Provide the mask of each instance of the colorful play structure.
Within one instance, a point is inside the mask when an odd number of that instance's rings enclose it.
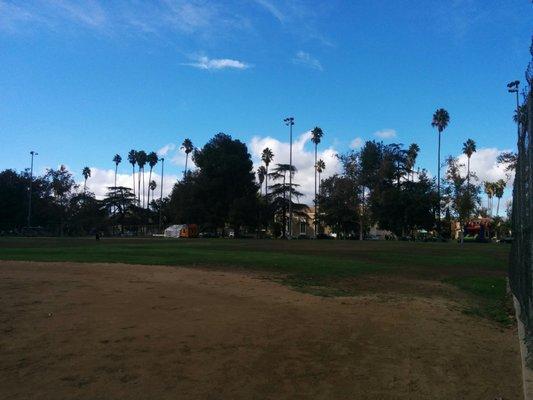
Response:
[[[468,221],[464,226],[464,241],[486,242],[490,241],[493,233],[492,228],[493,220],[490,218],[478,218]]]

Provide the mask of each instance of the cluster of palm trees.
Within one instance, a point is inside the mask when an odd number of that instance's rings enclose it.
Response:
[[[292,178],[297,170],[295,167],[289,164],[277,164],[273,171],[269,172],[269,167],[274,158],[274,153],[268,146],[262,150],[261,159],[264,164],[258,167],[257,172],[257,176],[260,188],[260,194],[263,195],[263,182],[265,183],[264,190],[265,199],[269,198],[269,186],[268,182],[269,178],[275,180],[282,179],[281,190],[285,198],[285,192],[289,191],[291,194],[302,195],[292,187],[287,188],[286,175],[288,172]],[[321,128],[317,126],[311,130],[311,141],[314,145],[314,195],[315,217],[314,225],[315,235],[317,234],[318,218],[318,205],[317,196],[320,191],[321,174],[326,168],[325,162],[321,159],[318,159],[318,147],[324,134]],[[299,186],[292,184],[288,184],[294,186]]]
[[[158,186],[157,182],[152,179],[152,173],[155,166],[160,162],[162,162],[160,187],[162,188],[163,182],[163,168],[164,158],[159,156],[153,151],[148,153],[143,150],[135,150],[133,149],[128,152],[127,159],[132,166],[132,191],[139,207],[148,208],[151,201],[155,200],[155,191]],[[187,138],[182,143],[181,149],[185,152],[186,156],[184,176],[187,176],[188,166],[188,159],[190,154],[194,149],[193,142]],[[115,154],[112,160],[115,165],[114,178],[114,187],[117,188],[117,180],[118,168],[123,159],[121,155]],[[88,167],[84,167],[82,173],[84,180],[84,194],[87,190],[87,181],[91,176],[91,169]],[[149,168],[148,177],[148,183],[145,182],[145,167],[147,164]],[[136,165],[137,167],[137,183],[136,180]],[[161,199],[162,197],[162,189],[161,191]]]
[[[495,197],[497,198],[496,215],[499,213],[500,201],[503,196],[506,185],[506,182],[502,179],[497,180],[499,181],[493,182],[487,182],[489,181],[484,182],[484,191],[487,196],[487,211],[489,215],[492,215],[493,205],[493,198]]]
[[[152,192],[152,200],[154,197],[154,192],[158,184],[152,179],[153,168],[161,161],[156,152],[151,152],[147,153],[143,150],[138,151],[131,149],[128,154],[128,161],[132,166],[132,183],[133,192],[136,197],[138,205],[143,208],[148,208],[150,203],[150,192]],[[113,158],[113,162],[115,163],[115,187],[116,185],[116,176],[118,165],[122,159],[120,155],[116,154]],[[148,163],[149,169],[149,174],[148,183],[145,182],[145,167]],[[137,164],[137,176],[138,180],[136,189],[135,176],[135,167]]]

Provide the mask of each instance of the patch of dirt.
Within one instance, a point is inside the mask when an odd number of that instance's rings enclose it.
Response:
[[[42,263],[0,261],[0,391],[3,399],[93,399],[97,398],[160,399],[432,399],[519,399],[521,394],[520,363],[515,329],[503,329],[489,321],[463,314],[446,297],[409,295],[408,282],[398,280],[397,285],[406,285],[406,290],[376,295],[368,288],[355,297],[320,297],[297,292],[275,282],[249,274],[170,267],[109,264]],[[436,285],[436,291],[449,289]]]

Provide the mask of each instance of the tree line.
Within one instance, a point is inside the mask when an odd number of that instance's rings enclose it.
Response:
[[[437,109],[430,123],[438,132],[438,177],[430,177],[427,171],[415,166],[420,149],[415,142],[406,147],[402,144],[366,141],[360,149],[337,155],[342,164],[342,171],[322,180],[326,165],[318,156],[318,148],[325,133],[319,126],[311,129],[311,141],[314,147],[314,194],[312,204],[302,204],[303,193],[297,179],[297,168],[278,159],[268,146],[261,153],[262,165],[255,171],[246,144],[223,133],[217,134],[201,148],[196,148],[188,137],[180,147],[185,154],[185,170],[182,178],[175,183],[169,196],[163,197],[163,190],[157,196],[155,190],[163,185],[163,159],[154,152],[132,150],[126,155],[132,174],[131,186],[117,186],[118,167],[124,161],[118,153],[113,158],[115,177],[104,198],[99,200],[87,187],[92,174],[89,167],[82,168],[83,190],[76,184],[71,173],[63,166],[57,169],[49,169],[41,176],[30,178],[29,173],[7,170],[0,172],[0,229],[4,231],[20,230],[25,227],[25,214],[29,199],[28,188],[32,180],[33,227],[41,227],[52,234],[81,234],[103,229],[112,233],[153,233],[172,223],[197,223],[205,230],[220,231],[228,227],[237,232],[269,232],[276,237],[288,237],[289,233],[288,209],[298,218],[309,217],[309,205],[314,214],[314,234],[319,235],[326,226],[341,237],[363,238],[374,224],[399,236],[413,236],[417,230],[433,231],[447,237],[452,218],[464,224],[470,217],[491,215],[493,198],[497,198],[497,215],[506,182],[480,182],[470,168],[470,161],[476,150],[476,143],[471,139],[466,140],[462,149],[467,158],[466,175],[458,159],[450,156],[441,163],[441,136],[451,120],[447,110]],[[513,153],[502,154],[499,161],[506,164],[510,171],[513,167]],[[159,162],[162,166],[159,185],[151,176]],[[487,196],[486,208],[481,201],[482,190]],[[196,166],[193,171],[188,168],[190,157]],[[446,169],[441,178],[441,166]],[[148,180],[144,180],[147,166]]]

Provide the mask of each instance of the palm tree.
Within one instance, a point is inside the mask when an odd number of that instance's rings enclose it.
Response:
[[[406,166],[408,177],[408,181],[409,179],[409,173],[411,176],[413,181],[414,179],[414,173],[413,169],[416,163],[416,161],[420,148],[417,143],[412,143],[409,147],[406,154]]]
[[[145,151],[141,150],[137,152],[136,157],[138,168],[139,175],[138,178],[138,198],[139,206],[144,206],[144,167],[147,161],[147,155]],[[142,204],[141,201],[141,169],[142,171],[142,177],[143,183],[142,188],[143,186],[143,191]]]
[[[186,138],[183,142],[181,148],[181,149],[185,151],[186,157],[185,169],[184,174],[184,178],[187,174],[188,162],[189,154],[193,151],[194,147],[192,142],[190,139]]]
[[[464,143],[463,144],[463,152],[467,157],[467,187],[470,188],[470,159],[473,153],[476,152],[476,144],[474,140],[470,139],[469,139]]]
[[[321,139],[324,133],[320,127],[315,127],[311,132],[311,140],[315,146],[314,158],[315,164],[314,162],[315,167],[314,180],[314,187],[315,195],[314,199],[315,207],[315,216],[317,212],[317,154],[317,149],[318,145],[321,141]],[[317,232],[317,222],[315,217],[314,232],[316,238]]]
[[[117,174],[118,166],[121,162],[122,161],[122,157],[118,154],[117,154],[113,157],[113,161],[115,164],[115,168],[114,183],[114,187],[118,186],[117,185]]]
[[[266,167],[261,165],[257,170],[257,175],[260,185],[260,194],[262,194],[262,183],[264,182],[267,172]]]
[[[86,184],[87,180],[91,175],[91,171],[89,167],[84,167],[82,171],[82,175],[84,176],[84,194],[86,191]]]
[[[149,183],[149,190],[152,191],[152,201],[154,197],[154,192],[157,187],[157,184],[155,180],[151,180]],[[149,208],[149,203],[147,205]]]
[[[503,179],[499,179],[495,184],[494,191],[494,193],[498,200],[497,203],[497,209],[496,214],[498,217],[499,211],[500,201],[503,196],[506,185],[506,183]]]
[[[448,126],[450,120],[449,113],[445,109],[441,108],[437,109],[433,115],[433,118],[431,123],[432,127],[436,127],[438,131],[438,179],[437,183],[438,187],[438,218],[439,224],[438,228],[440,233],[441,204],[440,206],[441,198],[440,193],[440,189],[441,153],[441,134],[444,129]]]
[[[325,169],[326,166],[324,160],[320,159],[316,162],[315,169],[318,174],[318,193],[320,193],[321,179],[321,174]],[[317,233],[317,225],[319,224],[318,215],[318,202],[315,193],[315,237]]]
[[[487,211],[488,215],[492,216],[492,210],[493,206],[492,203],[492,199],[494,194],[495,184],[492,182],[486,182],[488,181],[484,182],[484,191],[487,195]]]
[[[131,165],[132,165],[132,169],[133,173],[132,172],[133,186],[133,193],[135,197],[135,167],[137,160],[137,154],[136,150],[130,150],[128,154],[128,160]]]
[[[150,168],[149,173],[149,186],[152,182],[152,172],[153,168],[158,162],[158,157],[156,153],[154,152],[150,152],[147,156],[147,161],[148,163]],[[147,205],[149,205],[150,201],[150,191],[149,189],[148,194]]]
[[[265,180],[265,196],[269,195],[268,194],[268,170],[270,162],[274,159],[274,154],[270,148],[266,147],[267,148],[263,149],[261,158],[263,162],[264,162],[266,167]]]

